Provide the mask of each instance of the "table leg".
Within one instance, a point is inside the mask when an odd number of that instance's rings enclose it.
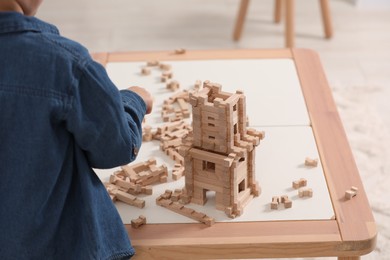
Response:
[[[285,0],[286,15],[285,28],[285,44],[287,48],[291,48],[294,47],[294,43],[295,25],[295,21],[294,17],[295,9],[295,0]]]
[[[236,21],[233,35],[233,39],[234,41],[238,41],[240,39],[247,11],[249,3],[249,0],[241,0],[239,9]]]
[[[279,23],[281,21],[282,7],[282,0],[275,0],[274,15],[274,21],[275,23]]]
[[[331,18],[329,4],[329,0],[320,0],[321,11],[324,29],[325,37],[327,38],[331,38],[333,34],[333,32]]]

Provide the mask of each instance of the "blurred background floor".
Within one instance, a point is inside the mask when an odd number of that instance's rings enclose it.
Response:
[[[390,118],[390,7],[370,8],[356,7],[351,0],[330,0],[334,32],[334,37],[330,40],[324,40],[318,1],[296,0],[296,47],[313,49],[319,53],[329,84],[332,88],[353,151],[378,225],[378,246],[374,252],[362,259],[390,259],[390,200],[388,200],[390,180],[386,173],[390,168],[389,136]],[[179,48],[194,49],[276,48],[284,48],[284,30],[283,23],[277,25],[273,21],[274,0],[251,1],[240,42],[232,42],[232,32],[239,4],[239,0],[188,0],[184,1],[176,0],[155,1],[117,0],[113,1],[101,0],[45,0],[36,17],[56,25],[64,36],[80,42],[92,52],[163,50],[171,50]]]

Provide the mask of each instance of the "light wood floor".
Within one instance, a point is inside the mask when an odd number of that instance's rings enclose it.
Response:
[[[57,25],[63,35],[80,42],[92,52],[103,51],[166,50],[172,50],[177,48],[196,49],[272,48],[280,48],[284,46],[283,26],[272,23],[273,4],[274,0],[259,0],[251,2],[241,41],[237,43],[233,42],[231,37],[239,0],[166,0],[162,1],[144,0],[117,0],[113,1],[101,0],[45,0],[37,17]],[[356,8],[347,0],[330,0],[334,29],[334,39],[324,40],[318,1],[297,0],[296,13],[296,47],[314,49],[319,53],[330,85],[337,88],[355,87],[359,88],[376,87],[381,90],[371,98],[368,104],[375,109],[387,128],[390,129],[390,9],[369,10]],[[368,120],[365,115],[361,115],[363,120]],[[370,257],[366,259],[379,259],[377,253],[376,258]]]

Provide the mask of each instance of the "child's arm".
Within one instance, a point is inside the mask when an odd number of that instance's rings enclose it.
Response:
[[[150,114],[152,110],[153,104],[153,99],[149,92],[147,91],[143,88],[136,86],[132,86],[127,89],[136,93],[143,99],[145,103],[147,108],[146,110],[146,114]]]
[[[100,168],[111,168],[117,166],[126,164],[134,160],[142,142],[142,121],[147,110],[151,110],[152,103],[151,98],[148,92],[140,88],[118,91],[109,78],[105,70],[100,64],[90,61],[84,67],[80,78],[77,85],[71,89],[73,98],[66,120],[67,128],[74,136],[76,146],[80,147],[89,161],[91,167]]]

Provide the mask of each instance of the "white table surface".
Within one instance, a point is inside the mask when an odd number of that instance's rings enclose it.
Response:
[[[238,89],[243,90],[246,96],[250,126],[266,132],[266,137],[256,149],[256,178],[262,189],[261,195],[253,200],[245,207],[243,216],[233,219],[228,218],[224,212],[215,209],[213,193],[208,193],[209,199],[205,206],[190,204],[186,206],[205,213],[219,221],[266,221],[289,220],[319,220],[330,219],[334,214],[321,163],[315,168],[303,166],[306,157],[319,158],[318,152],[303,98],[294,64],[290,59],[275,59],[263,60],[227,60],[166,62],[172,65],[174,76],[181,84],[181,88],[190,89],[197,79],[204,80],[208,79],[221,84],[223,91],[234,92]],[[138,196],[146,201],[146,208],[140,209],[119,202],[115,203],[125,225],[142,214],[146,216],[148,223],[191,223],[195,221],[156,205],[154,199],[166,190],[184,187],[184,178],[174,182],[171,177],[171,171],[174,163],[160,150],[158,140],[143,144],[136,162],[145,161],[151,157],[155,157],[158,165],[163,163],[168,166],[169,174],[168,183],[153,185],[153,195],[149,196],[142,195]],[[153,127],[157,127],[163,123],[160,114],[162,102],[175,93],[165,89],[165,84],[160,82],[159,77],[162,72],[158,69],[152,69],[152,74],[147,76],[140,75],[141,68],[146,64],[142,62],[107,63],[108,74],[120,90],[132,85],[144,86],[155,96],[155,103],[154,112],[147,116],[146,122]],[[292,188],[292,181],[304,178],[308,181],[308,187],[313,189],[313,198],[298,198],[298,191]],[[292,208],[286,210],[281,204],[278,210],[270,210],[270,203],[273,196],[281,196],[286,194],[293,202]],[[95,170],[102,181],[107,181],[109,176],[115,169],[108,170]]]
[[[243,90],[247,99],[247,114],[251,120],[250,124],[256,126],[283,126],[310,125],[310,122],[294,63],[291,59],[255,59],[251,60],[220,60],[198,61],[170,61],[166,63],[172,64],[173,78],[179,81],[182,89],[191,89],[197,79],[203,81],[208,80],[221,84],[223,91],[234,93],[237,90]],[[156,98],[157,104],[161,104],[166,99],[173,93],[166,89],[165,84],[160,82],[161,70],[154,68],[150,76],[143,76],[140,74],[142,66],[145,66],[145,62],[119,62],[117,63],[108,63],[106,67],[109,75],[115,84],[120,89],[124,89],[132,85],[137,85],[147,88]],[[156,123],[160,121],[160,115],[158,110],[157,116],[151,120]]]

